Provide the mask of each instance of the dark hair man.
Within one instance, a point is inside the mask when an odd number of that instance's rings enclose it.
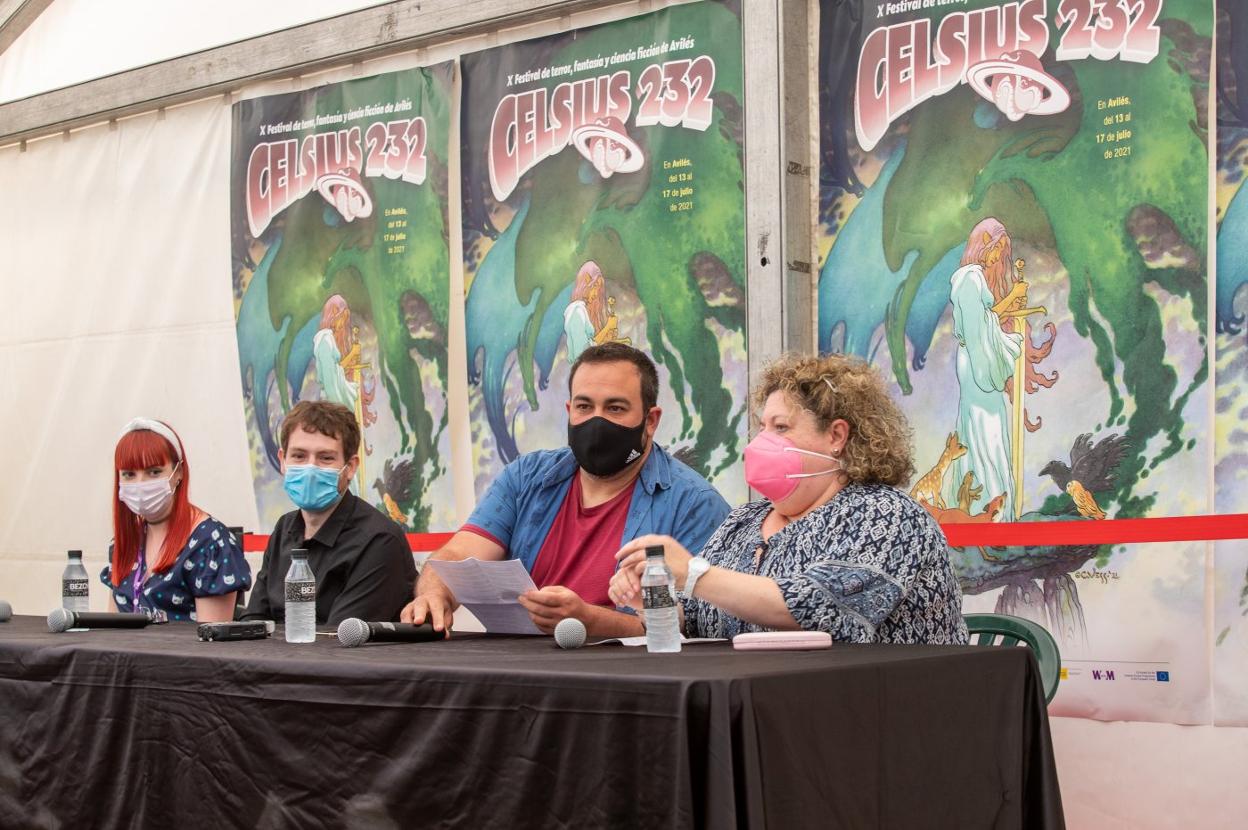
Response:
[[[493,483],[464,526],[431,558],[448,560],[516,558],[525,565],[539,589],[519,597],[536,625],[548,634],[560,620],[572,616],[583,622],[591,636],[631,636],[643,633],[637,617],[616,611],[606,592],[615,567],[614,555],[624,542],[651,532],[673,536],[692,552],[697,552],[730,511],[722,496],[694,471],[670,456],[653,441],[662,413],[657,405],[658,381],[655,365],[642,351],[620,343],[605,343],[584,350],[570,369],[568,412],[568,447],[525,454],[508,465]],[[431,569],[423,570],[414,599],[403,611],[402,621],[420,623],[428,619],[438,631],[451,626],[456,599]]]

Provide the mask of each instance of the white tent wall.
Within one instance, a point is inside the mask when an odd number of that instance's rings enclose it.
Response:
[[[59,603],[58,581],[67,548],[83,549],[93,579],[92,606],[102,609],[106,594],[95,578],[104,563],[111,528],[112,448],[122,424],[141,413],[173,423],[187,446],[194,500],[227,523],[255,526],[240,390],[229,279],[228,216],[229,110],[217,99],[96,127],[0,151],[0,179],[6,198],[0,212],[7,285],[12,295],[12,323],[0,333],[0,357],[8,390],[0,415],[6,457],[13,460],[0,497],[0,594],[11,598],[17,613],[44,613]]]
[[[0,597],[11,601],[18,613],[43,614],[56,604],[65,549],[84,548],[92,578],[92,607],[103,608],[104,592],[97,579],[109,535],[112,448],[120,425],[137,413],[168,419],[181,432],[192,464],[192,498],[227,523],[256,527],[242,408],[230,282],[228,203],[230,109],[219,97],[73,132],[0,150],[0,245],[6,313],[0,331],[0,446],[6,466],[0,478]],[[1051,725],[1070,828],[1238,828],[1248,813],[1248,791],[1236,784],[1248,763],[1248,729],[1056,719]],[[629,4],[452,43],[291,81],[252,85],[243,95],[260,95],[443,60],[472,49],[635,14],[643,5]],[[451,354],[452,397],[465,402],[464,356]],[[452,439],[457,463],[467,463],[466,424]],[[450,341],[462,340],[462,311],[457,308]],[[471,504],[471,492],[455,494],[461,517]],[[452,296],[462,296],[462,282],[452,282]]]

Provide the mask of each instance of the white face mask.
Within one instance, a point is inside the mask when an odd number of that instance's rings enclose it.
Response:
[[[139,482],[123,482],[119,484],[119,499],[134,513],[149,522],[163,517],[172,502],[173,492],[171,481],[178,465],[176,465],[168,478],[158,479]]]

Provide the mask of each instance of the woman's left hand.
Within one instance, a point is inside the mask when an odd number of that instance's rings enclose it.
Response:
[[[619,564],[619,568],[612,578],[609,587],[609,596],[618,606],[640,605],[640,579],[645,567],[645,549],[650,546],[663,545],[665,563],[673,574],[675,585],[678,590],[683,589],[687,575],[689,560],[693,557],[679,542],[670,536],[656,535],[646,535],[633,540],[622,547],[615,557]]]

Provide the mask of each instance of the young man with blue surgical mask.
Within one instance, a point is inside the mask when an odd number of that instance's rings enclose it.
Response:
[[[306,401],[296,404],[287,414],[280,432],[281,447],[279,454],[286,492],[298,509],[281,516],[269,539],[245,618],[284,620],[284,580],[291,563],[290,550],[300,548],[308,550],[308,562],[317,581],[317,624],[332,626],[352,617],[373,621],[394,621],[410,597],[416,575],[413,558],[402,529],[378,510],[348,491],[359,462],[360,431],[353,412],[342,405],[326,401]]]

